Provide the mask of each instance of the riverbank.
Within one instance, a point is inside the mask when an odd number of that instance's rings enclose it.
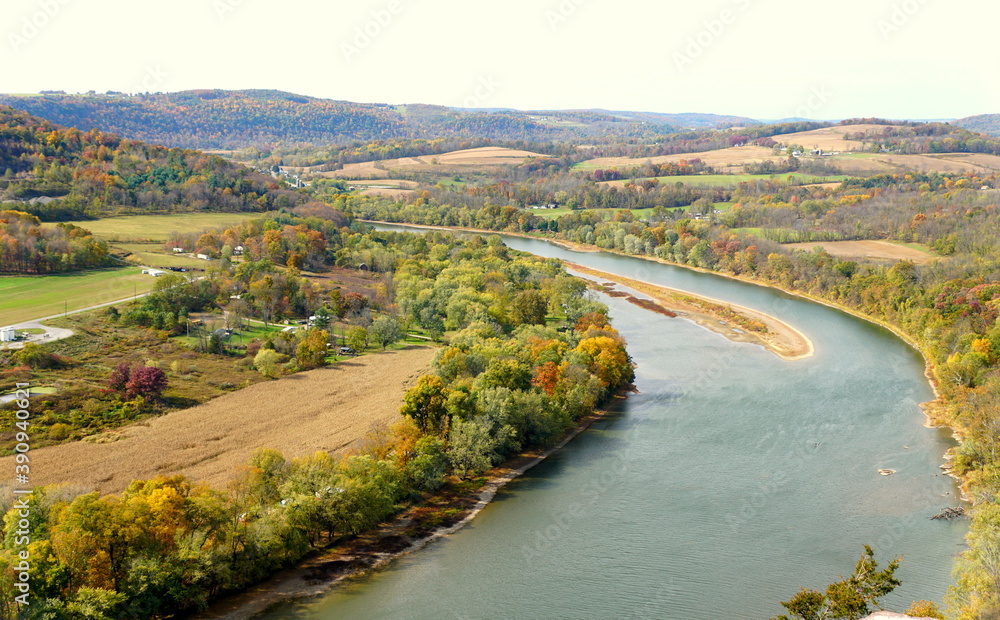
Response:
[[[598,420],[607,415],[607,411],[599,410],[581,420],[578,425],[566,433],[556,445],[542,452],[528,451],[489,471],[471,490],[468,483],[452,482],[446,490],[411,508],[376,529],[357,536],[322,552],[254,587],[216,602],[208,610],[189,616],[190,620],[248,620],[283,602],[320,596],[346,580],[362,576],[383,566],[395,559],[418,550],[433,542],[456,532],[472,521],[490,502],[501,488],[564,447]],[[626,398],[623,392],[616,395],[616,399]]]
[[[575,252],[587,253],[602,252],[678,267],[772,289],[844,312],[860,319],[887,329],[919,353],[924,360],[925,368],[924,374],[934,393],[934,399],[920,404],[925,419],[924,426],[931,429],[946,428],[950,430],[954,439],[960,443],[965,441],[961,429],[953,425],[944,411],[947,404],[939,387],[932,357],[908,334],[898,326],[845,305],[798,290],[793,290],[773,283],[673,262],[654,256],[628,254],[621,251],[557,238],[550,235],[438,226],[364,220],[366,223],[391,225],[434,230],[466,232],[485,235],[500,234],[536,240],[547,241]],[[945,455],[945,465],[941,466],[945,473],[957,481],[963,501],[975,504],[968,491],[966,479],[951,472],[949,466],[954,458],[955,449],[949,449]]]
[[[566,262],[567,266],[573,271],[611,281],[649,296],[666,306],[669,311],[736,342],[758,344],[785,361],[798,361],[812,357],[815,353],[814,344],[805,334],[776,317],[745,307],[671,288],[594,269],[575,263]]]

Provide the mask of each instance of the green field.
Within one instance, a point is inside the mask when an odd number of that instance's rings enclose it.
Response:
[[[654,178],[662,185],[681,183],[689,186],[702,187],[720,186],[734,188],[741,183],[758,180],[773,180],[785,182],[790,182],[795,185],[801,185],[819,183],[840,182],[851,177],[843,175],[820,177],[799,173],[786,173],[788,174],[768,175],[764,174],[758,175],[743,174],[739,175],[689,175],[658,177]],[[636,179],[637,182],[647,179]]]
[[[87,272],[83,274],[69,274],[42,276],[10,276],[0,277],[0,325],[9,325],[99,304],[128,298],[151,290],[155,281],[153,277],[142,274],[139,268],[130,267]]]
[[[94,220],[76,221],[70,222],[89,230],[102,239],[125,241],[139,239],[166,242],[171,232],[199,232],[207,228],[224,227],[240,223],[247,220],[262,217],[261,213],[190,213],[186,214],[124,216]]]
[[[120,243],[114,243],[113,248],[133,253],[127,260],[139,265],[163,269],[173,267],[181,267],[204,270],[209,262],[188,256],[169,252],[160,244]]]

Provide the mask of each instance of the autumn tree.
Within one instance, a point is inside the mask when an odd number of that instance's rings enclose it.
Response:
[[[264,377],[273,378],[278,374],[278,366],[280,362],[279,354],[273,349],[261,348],[256,355],[254,359],[254,366]]]
[[[449,392],[441,378],[434,375],[424,375],[418,381],[417,385],[407,391],[404,400],[404,404],[401,409],[401,414],[412,418],[421,430],[433,432],[438,432],[444,428],[447,416],[447,407]]]
[[[123,362],[116,366],[108,380],[108,387],[118,392],[124,399],[132,399],[140,396],[147,401],[151,402],[158,399],[168,384],[167,375],[160,368],[142,365],[132,367]]]
[[[307,334],[305,338],[298,344],[296,352],[296,358],[301,368],[308,369],[323,366],[328,347],[329,336],[328,332],[318,329],[311,329]]]

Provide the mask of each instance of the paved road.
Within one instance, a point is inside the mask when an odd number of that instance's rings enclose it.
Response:
[[[18,331],[28,329],[44,329],[44,334],[32,334],[27,339],[15,342],[5,343],[8,349],[20,349],[27,343],[44,343],[66,338],[74,334],[72,330],[43,325],[42,322],[61,317],[93,310],[117,304],[125,303],[145,296],[150,293],[146,293],[119,300],[76,309],[67,313],[62,313],[8,326]]]

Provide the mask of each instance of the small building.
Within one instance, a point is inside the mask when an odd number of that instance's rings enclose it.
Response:
[[[16,332],[15,328],[11,327],[5,327],[0,330],[0,341],[5,342],[11,342],[16,340]]]
[[[218,337],[220,340],[225,341],[229,339],[232,336],[233,332],[231,329],[220,328],[212,331],[212,336]]]
[[[182,253],[185,251],[184,248],[180,247],[173,247],[172,250],[175,253]]]
[[[154,277],[158,277],[165,274],[165,271],[149,268],[141,270],[143,274],[150,275]]]
[[[210,258],[208,255],[202,254],[198,254],[195,256],[199,259],[204,260],[210,260]]]
[[[242,255],[244,251],[244,247],[241,245],[239,245],[234,248],[233,249],[233,255],[236,256],[240,256]]]

